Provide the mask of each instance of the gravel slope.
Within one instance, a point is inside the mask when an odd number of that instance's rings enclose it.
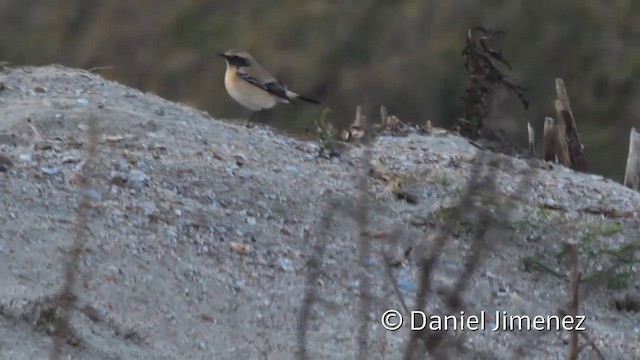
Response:
[[[50,347],[51,301],[62,285],[62,268],[74,236],[78,195],[77,175],[87,157],[82,145],[88,140],[92,118],[99,122],[101,138],[90,197],[94,206],[90,213],[89,232],[78,275],[72,335],[64,350],[70,359],[293,359],[298,314],[305,291],[306,264],[320,240],[326,244],[308,339],[310,357],[316,359],[347,359],[355,356],[359,273],[357,246],[359,228],[354,219],[361,148],[346,149],[339,159],[318,158],[318,144],[293,139],[263,127],[247,128],[214,119],[193,109],[118,84],[80,70],[51,66],[5,70],[0,76],[0,152],[13,163],[1,172],[0,254],[0,359],[45,359]],[[487,167],[496,177],[499,191],[505,198],[517,189],[521,172],[535,170],[532,186],[508,215],[509,231],[497,228],[488,233],[492,247],[464,291],[466,313],[505,311],[513,315],[551,315],[567,301],[567,280],[530,266],[530,255],[564,276],[567,271],[563,260],[556,256],[566,239],[573,238],[591,249],[618,249],[625,244],[640,243],[640,194],[608,180],[537,162],[495,155],[504,165]],[[402,293],[410,304],[415,294],[417,249],[427,251],[447,209],[459,199],[479,150],[457,135],[411,135],[404,137],[381,136],[373,142],[373,157],[380,172],[403,183],[403,189],[415,197],[416,205],[396,199],[389,184],[372,177],[371,225],[367,232],[377,235],[367,269],[373,301],[370,326],[371,359],[400,359],[408,331],[386,332],[379,323],[383,310],[400,306],[385,273],[380,248],[397,255],[412,247],[412,254],[396,273]],[[637,309],[619,309],[622,298],[639,298],[640,283],[637,264],[629,269],[636,272],[618,289],[594,287],[580,307],[590,335],[607,359],[640,359],[640,316]],[[566,356],[566,332],[501,332],[458,332],[465,340],[459,358],[512,359],[516,358],[553,359]],[[437,287],[444,288],[459,274],[472,242],[465,226],[446,242],[435,278]],[[585,260],[586,274],[606,267],[614,260],[605,255],[595,255]],[[585,210],[617,211],[611,219]],[[582,359],[596,359],[592,350],[585,349]],[[328,208],[331,225],[320,223]],[[443,304],[429,301],[430,310],[439,310]],[[334,200],[344,205],[331,209]]]

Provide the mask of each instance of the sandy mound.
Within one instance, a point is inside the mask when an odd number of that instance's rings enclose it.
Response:
[[[299,312],[305,293],[308,263],[320,243],[325,245],[320,275],[314,282],[318,297],[311,313],[307,342],[311,359],[353,359],[357,345],[359,280],[358,237],[361,230],[355,221],[361,148],[356,147],[331,160],[317,157],[318,144],[292,139],[262,127],[249,129],[213,119],[193,109],[118,84],[83,71],[52,66],[7,70],[0,75],[0,152],[11,161],[1,173],[0,250],[0,348],[1,359],[45,359],[50,349],[54,298],[63,283],[62,270],[75,235],[76,210],[81,189],[77,184],[92,120],[100,124],[96,169],[89,194],[93,205],[89,215],[88,236],[77,276],[75,305],[65,351],[73,359],[294,359]],[[487,167],[496,177],[501,199],[517,191],[523,171],[534,170],[531,185],[508,214],[509,229],[490,230],[486,257],[464,290],[466,313],[505,311],[511,315],[553,315],[567,300],[566,257],[558,256],[567,238],[581,242],[585,275],[597,273],[616,261],[612,253],[626,245],[638,243],[640,194],[597,176],[577,174],[563,168],[495,155],[502,164]],[[401,309],[387,276],[380,248],[397,255],[407,251],[408,259],[394,273],[403,296],[411,307],[417,282],[416,249],[427,249],[449,208],[457,202],[479,156],[478,149],[456,135],[411,135],[404,137],[381,136],[373,142],[373,158],[382,176],[371,177],[370,225],[367,232],[376,236],[366,270],[372,299],[369,331],[370,359],[400,359],[409,330],[384,331],[379,318],[386,309]],[[629,300],[639,295],[638,265],[627,265],[616,288],[607,282],[593,286],[581,305],[589,334],[607,359],[640,358],[640,317]],[[463,338],[458,358],[562,358],[566,352],[567,332],[486,332],[459,331],[453,337]],[[445,246],[434,278],[438,294],[459,275],[470,249],[472,232],[462,221]],[[397,196],[391,183],[398,184],[416,201],[407,202]],[[429,310],[438,311],[444,304],[429,299]],[[583,350],[584,359],[596,358],[591,348]],[[328,213],[328,225],[321,219]]]

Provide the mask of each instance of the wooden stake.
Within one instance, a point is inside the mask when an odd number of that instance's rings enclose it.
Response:
[[[535,155],[535,132],[533,128],[529,122],[528,121],[527,125],[529,148],[530,155]]]
[[[563,108],[562,104],[560,100],[556,100],[555,105],[557,116],[557,121],[555,124],[556,144],[556,154],[560,161],[562,163],[567,167],[575,170],[573,164],[570,153],[570,148],[568,140],[566,122],[564,121]]]
[[[557,137],[555,124],[555,120],[550,117],[546,117],[544,122],[543,139],[543,153],[545,161],[557,162],[556,151],[557,153]]]
[[[564,134],[566,138],[570,160],[570,167],[576,171],[587,172],[587,164],[584,155],[584,148],[580,141],[576,123],[570,106],[570,102],[564,82],[561,78],[556,78],[556,91],[558,100],[556,101],[555,105],[558,116],[558,121],[564,123]]]
[[[355,118],[353,123],[352,126],[352,127],[356,127],[361,128],[362,126],[363,119],[362,118],[362,109],[360,105],[357,105],[356,110]]]
[[[624,181],[624,185],[635,190],[640,190],[640,133],[638,133],[635,128],[631,129],[629,150],[626,168]]]
[[[386,108],[383,104],[380,109],[382,126],[385,127],[388,125],[388,113]]]

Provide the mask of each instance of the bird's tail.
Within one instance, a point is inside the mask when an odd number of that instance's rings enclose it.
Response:
[[[287,91],[287,96],[292,99],[298,99],[306,101],[312,103],[316,104],[320,104],[320,102],[316,100],[306,97],[288,90]]]

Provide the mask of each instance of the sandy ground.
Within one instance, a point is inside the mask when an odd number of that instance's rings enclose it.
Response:
[[[296,328],[305,291],[308,262],[319,243],[326,246],[319,277],[313,284],[317,291],[307,338],[310,359],[352,359],[357,348],[359,285],[363,270],[358,261],[357,184],[361,147],[345,150],[339,159],[318,158],[318,144],[290,138],[263,127],[247,128],[210,118],[196,110],[118,84],[86,72],[51,66],[7,69],[0,76],[0,153],[12,162],[0,171],[0,359],[46,359],[50,350],[54,300],[63,283],[62,270],[75,235],[76,209],[81,191],[77,180],[86,158],[85,146],[94,120],[101,126],[95,174],[88,174],[92,181],[88,236],[77,275],[76,300],[64,356],[69,359],[292,359],[297,349]],[[567,303],[567,259],[558,255],[567,239],[581,243],[584,276],[606,268],[615,261],[614,251],[640,242],[640,194],[602,177],[575,173],[559,166],[494,155],[506,165],[490,166],[503,199],[515,192],[524,171],[534,170],[531,184],[504,219],[509,227],[490,230],[486,256],[464,289],[465,313],[505,311],[510,315],[552,315]],[[403,298],[412,306],[417,284],[416,253],[427,252],[447,210],[458,200],[480,151],[457,135],[411,135],[404,137],[380,136],[371,146],[376,167],[390,178],[403,179],[403,189],[415,196],[415,204],[396,198],[388,182],[370,177],[372,200],[367,206],[371,218],[367,233],[375,234],[366,269],[372,301],[369,326],[369,359],[400,359],[409,333],[406,325],[397,332],[384,331],[379,319],[386,309],[402,310],[383,266],[382,251],[396,255],[414,249],[394,273]],[[586,317],[587,334],[607,359],[640,359],[639,265],[629,264],[619,283],[586,281],[581,311]],[[448,331],[464,344],[453,358],[486,359],[561,359],[566,355],[567,331]],[[463,225],[447,239],[434,279],[439,294],[459,275],[471,247],[470,230]],[[443,302],[429,298],[429,311],[443,311]],[[597,359],[590,347],[581,352],[581,359]],[[322,223],[322,214],[328,214],[329,224]]]

